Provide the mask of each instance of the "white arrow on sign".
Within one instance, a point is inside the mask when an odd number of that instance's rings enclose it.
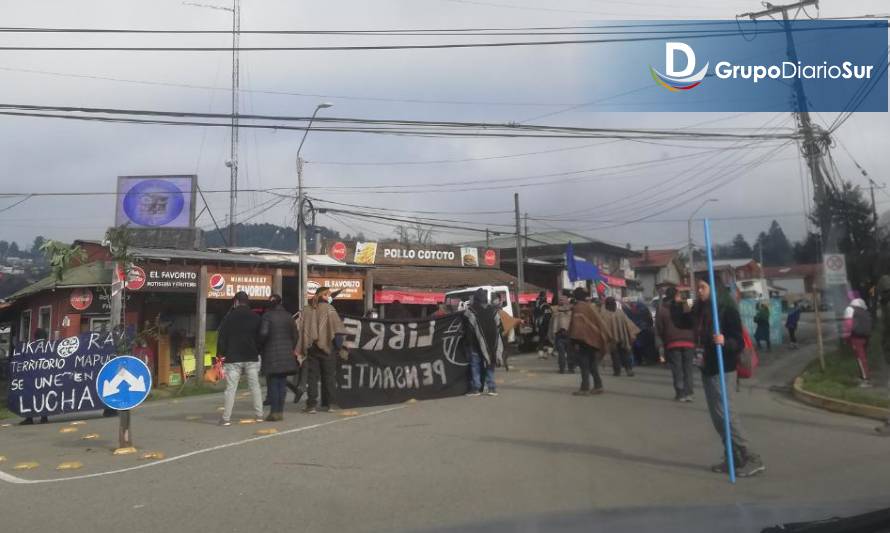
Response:
[[[129,386],[129,390],[135,392],[143,392],[147,391],[143,375],[137,378],[124,368],[121,368],[119,372],[110,380],[103,381],[102,392],[102,396],[107,397],[118,393],[120,384],[126,382]]]

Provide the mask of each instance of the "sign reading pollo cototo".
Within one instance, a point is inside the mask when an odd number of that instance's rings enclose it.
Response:
[[[338,242],[328,243],[328,254],[337,259],[351,264],[364,265],[399,265],[486,268],[499,268],[499,255],[496,249],[481,247],[438,245],[410,245],[388,242]]]
[[[232,299],[238,291],[243,291],[253,300],[259,300],[268,299],[272,293],[272,274],[252,273],[248,271],[208,271],[207,299]]]

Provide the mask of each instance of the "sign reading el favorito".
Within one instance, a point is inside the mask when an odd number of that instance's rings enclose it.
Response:
[[[398,265],[497,268],[499,264],[499,256],[495,249],[441,245],[408,245],[397,243],[375,242],[337,242],[328,245],[328,253],[336,259],[359,265]]]
[[[240,291],[246,292],[251,299],[268,299],[272,293],[272,276],[268,274],[260,274],[237,271],[220,271],[209,275],[207,290],[207,297],[211,299],[229,299],[234,298],[235,294]]]

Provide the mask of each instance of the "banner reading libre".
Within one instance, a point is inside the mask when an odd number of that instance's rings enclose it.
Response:
[[[114,357],[115,344],[112,334],[91,332],[54,341],[40,340],[13,347],[9,363],[8,409],[22,417],[51,415],[104,409],[96,390],[96,381],[99,371],[106,362]]]
[[[349,349],[349,358],[339,364],[337,401],[343,407],[353,407],[400,403],[413,399],[420,400],[464,395],[469,388],[468,365],[462,342],[464,331],[462,316],[457,313],[434,320],[412,321],[392,321],[344,317],[347,334],[345,346]]]

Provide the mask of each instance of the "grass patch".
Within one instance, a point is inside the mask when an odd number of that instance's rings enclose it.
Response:
[[[809,364],[803,374],[803,387],[806,391],[841,400],[885,408],[890,408],[890,397],[885,389],[865,389],[859,388],[859,374],[857,361],[851,349],[846,344],[836,350],[825,352],[825,371],[821,371],[818,359]],[[869,348],[869,367],[873,379],[884,365],[882,358],[880,328],[876,328],[875,333],[870,339]]]

